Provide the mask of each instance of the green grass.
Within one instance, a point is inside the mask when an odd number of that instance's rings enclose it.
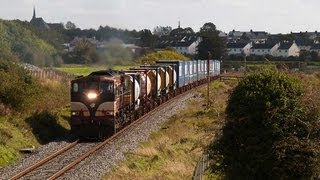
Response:
[[[24,148],[35,146],[36,147],[40,146],[39,139],[30,126],[25,120],[25,117],[15,116],[6,117],[0,117],[0,168],[12,163],[21,157],[21,154],[19,153],[19,149]],[[59,129],[64,129],[64,131],[58,131],[58,129],[55,129],[50,132],[50,128],[42,127],[40,134],[44,134],[43,132],[51,134],[55,132],[55,137],[59,137],[67,135],[68,131],[70,128],[69,122],[70,116],[70,107],[66,107],[61,109],[56,112],[50,112],[50,114],[56,115],[57,119],[57,127],[62,127]],[[40,138],[45,138],[44,136]]]
[[[9,122],[11,120],[4,117],[3,116],[0,120],[0,167],[3,167],[13,162],[19,158],[20,156],[19,149],[22,148],[35,146],[39,146],[35,138],[28,128],[27,128],[23,126],[17,126]]]
[[[91,66],[73,65],[67,65],[63,67],[55,68],[60,71],[61,71],[74,75],[78,76],[83,75],[85,76],[90,74],[92,72],[96,71],[109,69],[108,67],[104,66]],[[115,70],[129,69],[135,66],[115,66],[111,68]]]
[[[215,98],[210,109],[204,110],[205,98],[201,101],[196,101],[192,100],[187,106],[187,107],[178,114],[170,118],[168,122],[164,124],[160,130],[151,134],[147,141],[140,143],[139,147],[134,152],[127,154],[127,160],[123,162],[103,178],[106,179],[190,179],[192,176],[197,162],[204,150],[210,143],[214,137],[214,133],[220,128],[221,124],[219,123],[225,108],[225,107],[229,86],[220,82],[214,82],[211,86],[211,95],[219,98]],[[204,89],[199,92],[206,92]],[[214,96],[218,93],[220,96]]]

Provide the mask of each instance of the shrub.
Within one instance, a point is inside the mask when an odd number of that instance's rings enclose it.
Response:
[[[146,63],[151,64],[156,62],[154,61],[161,60],[187,60],[188,58],[181,54],[175,51],[171,50],[165,50],[163,51],[159,51],[152,53],[146,55],[139,59],[139,62],[144,63]]]
[[[213,171],[220,167],[224,171],[227,178],[234,179],[248,179],[299,178],[315,178],[319,176],[319,169],[320,165],[319,158],[319,139],[310,139],[310,124],[307,118],[311,117],[308,110],[301,104],[303,89],[301,83],[296,79],[280,72],[272,71],[265,71],[245,77],[233,91],[229,97],[228,104],[226,109],[227,117],[223,132],[220,138],[211,148],[211,155],[220,161],[213,166]]]
[[[28,73],[28,72],[21,67],[13,63],[7,63],[3,62],[5,63],[0,63],[0,80],[1,84],[0,89],[0,103],[10,107],[18,111],[26,110],[27,107],[32,104],[34,98],[39,92],[39,84],[35,81],[32,78]]]

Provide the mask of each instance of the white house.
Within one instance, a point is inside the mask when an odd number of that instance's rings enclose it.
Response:
[[[277,48],[278,49],[280,45],[280,43],[256,43],[258,44],[253,44],[253,45],[250,50],[250,55],[263,56],[268,55],[275,56]]]
[[[252,46],[252,42],[248,43],[228,43],[227,45],[227,49],[228,55],[244,55],[249,56],[250,54],[250,49]]]
[[[184,36],[181,40],[175,41],[172,42],[171,47],[181,54],[185,54],[194,55],[197,53],[197,47],[199,44],[201,40],[201,38],[200,37],[192,36]]]
[[[289,42],[285,43],[281,43],[279,47],[276,52],[276,56],[280,57],[299,56],[300,52],[300,50],[298,46],[295,42],[291,43],[287,43]]]

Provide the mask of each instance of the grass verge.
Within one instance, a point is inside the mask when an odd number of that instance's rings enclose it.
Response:
[[[36,147],[54,140],[59,137],[62,137],[69,133],[70,127],[68,121],[70,118],[70,107],[65,105],[70,101],[68,84],[64,84],[56,81],[47,80],[45,81],[40,81],[41,87],[40,93],[35,97],[32,104],[23,111],[18,112],[10,110],[4,116],[0,117],[0,167],[7,166],[23,156],[19,153],[19,149],[35,146]]]
[[[168,122],[164,124],[162,128],[157,132],[152,133],[147,141],[140,144],[138,148],[134,152],[127,154],[127,160],[121,163],[108,174],[103,179],[184,179],[189,179],[192,177],[197,161],[205,149],[214,138],[216,133],[220,128],[222,123],[221,122],[224,117],[224,111],[227,97],[229,92],[230,86],[218,81],[213,82],[211,85],[211,107],[205,110],[203,106],[205,102],[204,89],[199,90],[203,100],[192,100],[185,109],[178,114],[170,118]]]

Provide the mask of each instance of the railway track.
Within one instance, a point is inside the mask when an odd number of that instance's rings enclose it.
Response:
[[[14,180],[22,178],[25,179],[56,179],[60,177],[67,172],[73,168],[78,164],[90,156],[109,143],[113,141],[124,133],[140,123],[149,116],[151,116],[157,112],[160,109],[168,104],[173,102],[180,97],[197,89],[197,88],[193,89],[178,95],[167,101],[163,103],[148,113],[142,116],[138,119],[109,138],[104,141],[100,143],[95,143],[87,145],[91,147],[80,155],[76,153],[75,157],[70,159],[74,160],[67,160],[70,163],[62,162],[65,158],[61,155],[70,151],[77,146],[83,146],[85,145],[78,140],[66,146],[58,151],[43,159],[37,162],[31,166],[10,178],[10,179]],[[50,163],[60,156],[60,160],[58,160],[54,163],[46,168],[42,169],[43,166]],[[50,169],[55,169],[60,166],[61,167],[57,171],[53,172],[55,170],[47,170]],[[206,85],[200,85],[198,88],[204,86]],[[53,165],[56,168],[52,168]]]
[[[41,160],[30,166],[26,169],[17,174],[10,178],[10,180],[15,180],[20,178],[28,174],[38,168],[47,163],[53,159],[67,151],[75,146],[79,143],[79,140],[77,140],[72,143],[66,146],[58,151],[57,151],[49,156]]]

